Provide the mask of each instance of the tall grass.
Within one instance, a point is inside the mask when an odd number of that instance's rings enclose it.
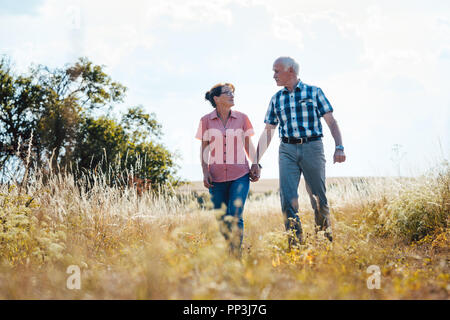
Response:
[[[446,231],[448,227],[450,207],[450,167],[448,162],[445,162],[440,165],[432,169],[425,175],[415,178],[408,179],[402,183],[396,183],[390,193],[386,193],[381,200],[368,202],[370,207],[366,215],[368,219],[377,229],[379,233],[409,242],[421,240],[426,237],[435,236]]]
[[[55,173],[45,176],[40,172],[31,173],[24,188],[0,185],[0,298],[113,299],[358,299],[447,298],[449,290],[448,246],[449,166],[444,165],[425,176],[412,179],[378,178],[345,178],[329,183],[327,192],[331,208],[334,241],[331,245],[321,234],[315,234],[313,213],[305,192],[300,190],[300,216],[306,237],[306,244],[293,250],[288,249],[279,202],[279,196],[276,192],[254,195],[248,199],[245,209],[244,253],[242,259],[235,259],[228,254],[227,245],[219,232],[215,214],[198,194],[179,192],[170,188],[163,188],[139,195],[135,189],[122,186],[111,186],[105,173],[93,174],[84,180],[76,179],[69,173]],[[369,265],[379,265],[382,273],[382,289],[369,291],[366,284]],[[76,265],[81,268],[82,286],[80,290],[69,290],[66,285],[68,265]]]

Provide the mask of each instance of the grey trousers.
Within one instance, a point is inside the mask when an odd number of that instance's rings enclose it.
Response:
[[[321,230],[326,231],[326,235],[331,241],[331,228],[329,210],[326,196],[325,173],[325,159],[322,139],[301,144],[289,144],[281,142],[279,148],[279,170],[280,196],[281,204],[286,230],[290,233],[289,242],[289,246],[302,241],[302,229],[300,220],[298,214],[298,190],[301,174],[303,173],[306,187],[315,215],[316,231]]]

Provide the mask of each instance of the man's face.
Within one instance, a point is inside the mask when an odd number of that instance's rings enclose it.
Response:
[[[287,68],[289,69],[285,70],[285,66],[281,63],[279,62],[275,62],[273,66],[274,76],[272,77],[276,80],[277,86],[286,86],[292,79],[295,74],[292,69],[293,68]]]

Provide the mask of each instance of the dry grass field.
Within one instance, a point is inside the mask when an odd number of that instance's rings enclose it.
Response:
[[[279,202],[276,180],[254,183],[244,211],[245,228],[244,253],[240,260],[228,255],[227,245],[218,230],[216,212],[212,211],[206,190],[197,182],[177,190],[162,190],[138,196],[135,190],[108,187],[103,176],[96,177],[90,188],[78,188],[71,175],[53,175],[45,184],[40,174],[34,175],[25,189],[15,185],[0,185],[0,299],[449,299],[449,243],[450,173],[448,164],[430,171],[427,175],[411,179],[378,178],[345,178],[327,179],[327,190],[331,211],[334,240],[331,245],[320,233],[315,235],[313,213],[302,185],[300,189],[300,216],[306,236],[305,244],[292,250],[288,249]],[[379,270],[379,287],[373,287],[376,274],[372,270]],[[72,277],[78,274],[72,270],[79,270],[79,283]]]

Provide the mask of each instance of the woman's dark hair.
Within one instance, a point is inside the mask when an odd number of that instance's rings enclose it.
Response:
[[[223,87],[227,86],[230,87],[233,92],[235,91],[235,87],[230,83],[219,83],[212,87],[205,95],[205,100],[208,100],[214,108],[216,108],[216,104],[214,100],[215,95],[216,96],[220,96],[222,93],[222,92]]]

